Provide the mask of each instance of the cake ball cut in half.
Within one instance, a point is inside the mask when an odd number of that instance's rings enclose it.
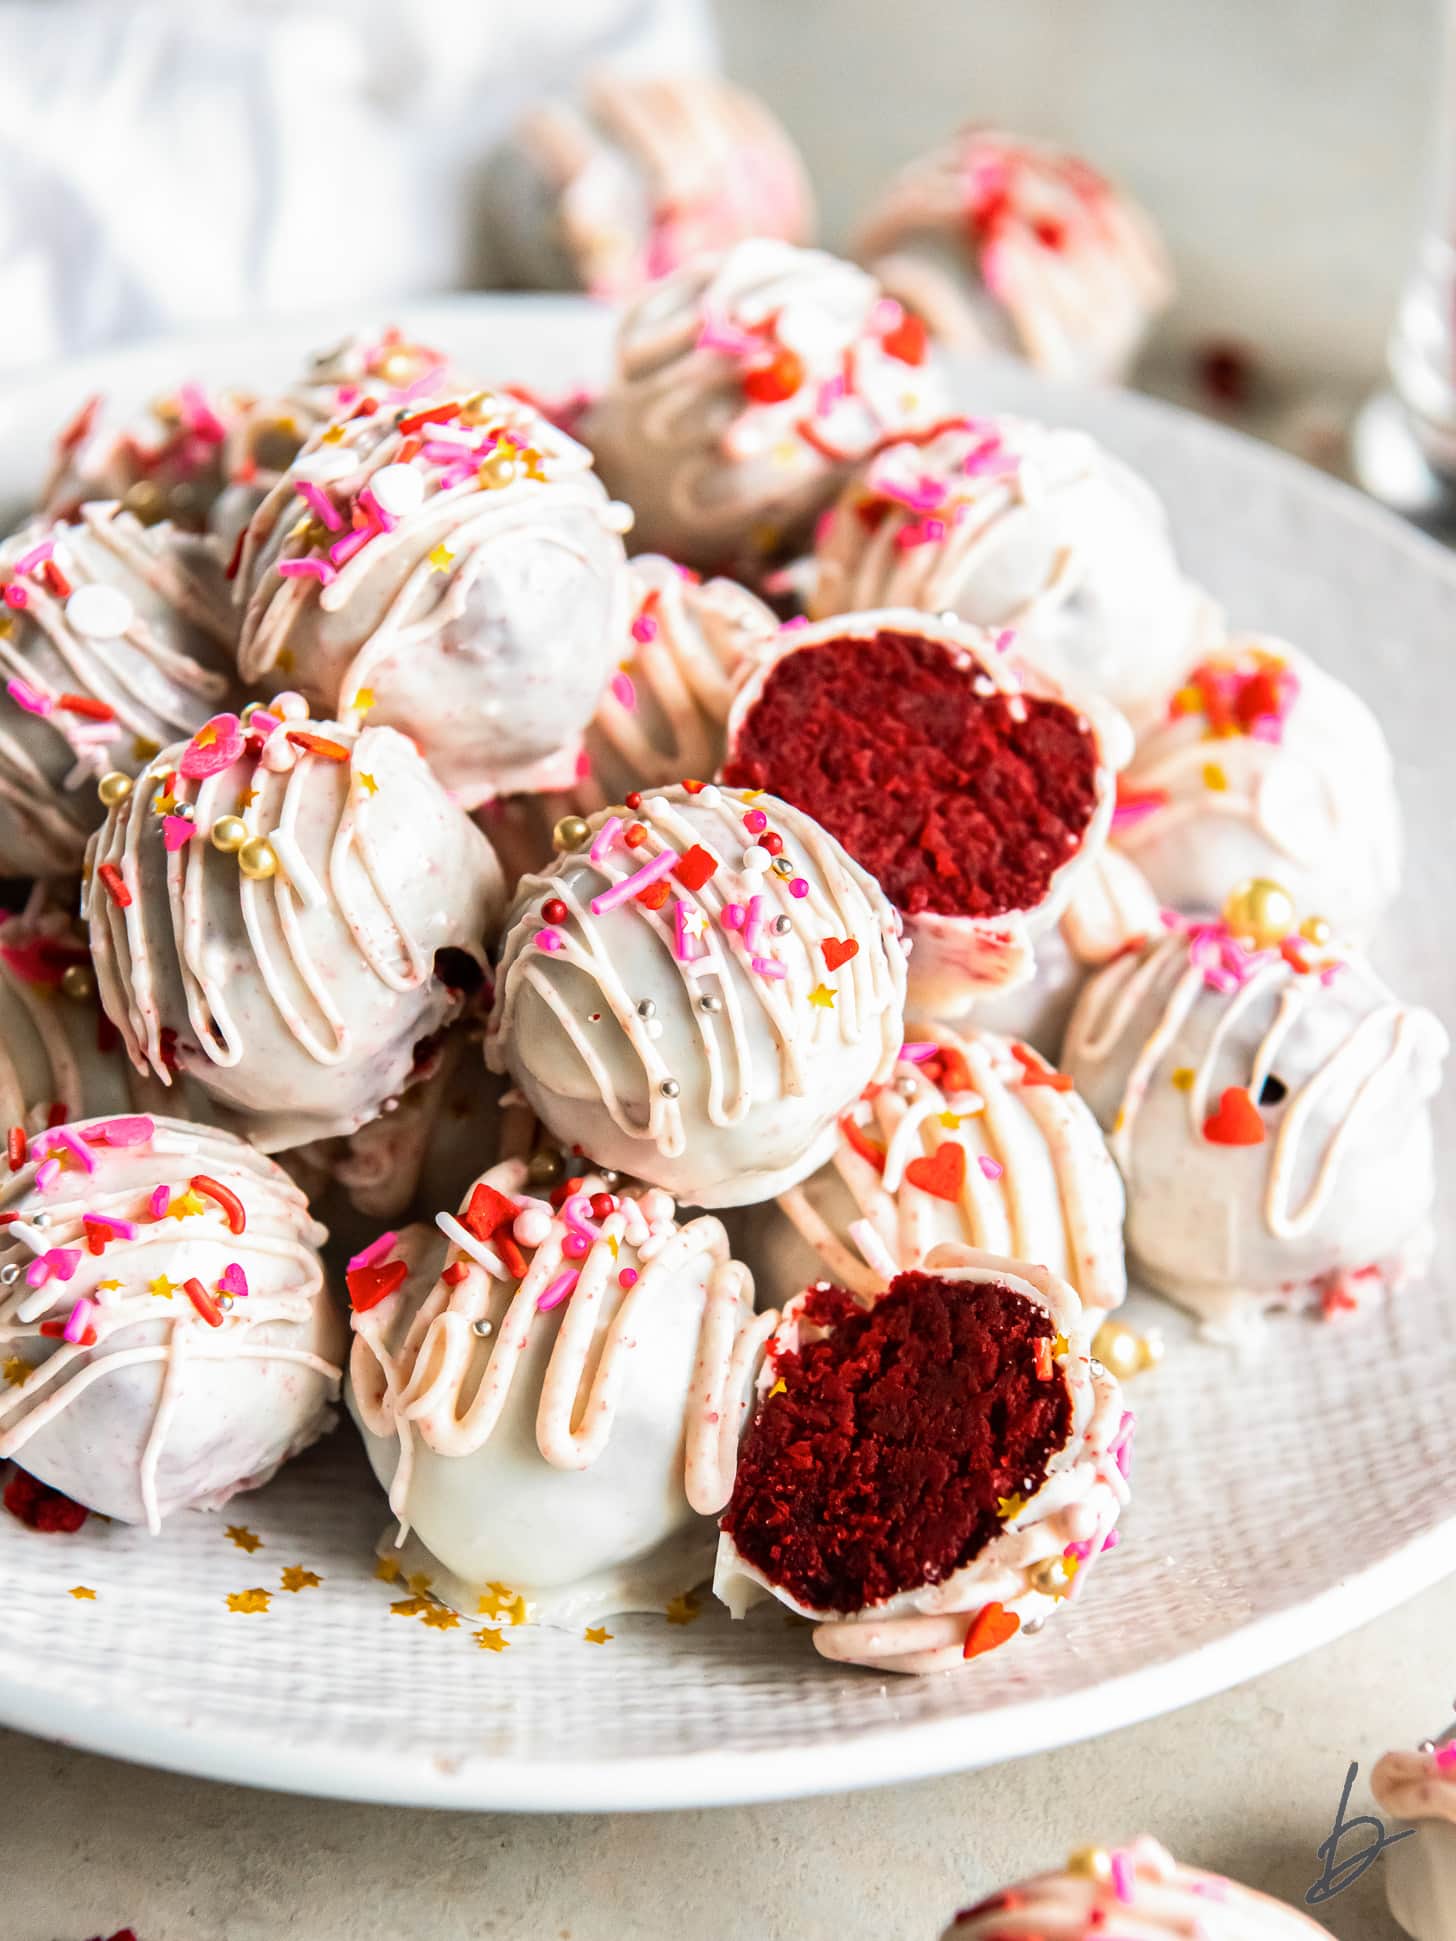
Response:
[[[973,126],[899,172],[872,207],[855,236],[854,250],[890,291],[947,343],[961,350],[1012,350],[1051,376],[1081,381],[1116,381],[1125,376],[1152,325],[1174,295],[1170,263],[1157,230],[1141,207],[1084,161],[1048,144],[992,129]]]
[[[1154,1839],[1142,1835],[1124,1847],[1085,1847],[1071,1854],[1064,1869],[1035,1876],[958,1913],[941,1941],[1097,1941],[1105,1934],[1112,1941],[1261,1941],[1317,1941],[1327,1930],[1291,1907],[1222,1876],[1181,1865]]]
[[[1085,1311],[1072,1288],[1046,1270],[954,1245],[935,1250],[921,1270],[900,1275],[867,1307],[844,1289],[822,1281],[788,1303],[758,1375],[758,1407],[741,1443],[733,1493],[723,1516],[714,1591],[738,1617],[767,1594],[815,1623],[815,1649],[831,1660],[910,1674],[949,1670],[1039,1628],[1060,1603],[1079,1594],[1097,1557],[1116,1542],[1115,1525],[1127,1497],[1132,1425],[1117,1382],[1091,1355]]]
[[[347,1331],[328,1299],[318,1250],[326,1238],[301,1192],[277,1165],[231,1135],[170,1119],[128,1115],[74,1122],[34,1135],[0,1188],[0,1346],[8,1382],[0,1391],[0,1459],[15,1457],[32,1476],[100,1514],[155,1529],[179,1508],[218,1508],[240,1491],[256,1487],[332,1425]]]
[[[777,237],[795,245],[809,241],[814,224],[813,200],[804,165],[788,134],[761,100],[713,75],[638,76],[600,70],[589,76],[582,102],[550,99],[530,108],[492,165],[490,243],[499,273],[520,287],[586,291],[601,298],[624,299],[698,256],[755,237]]]
[[[56,438],[51,470],[40,499],[43,518],[60,521],[76,521],[84,504],[114,500],[146,526],[168,521],[184,531],[201,532],[228,476],[225,450],[230,437],[253,405],[249,394],[232,390],[212,391],[191,380],[155,399],[127,423],[108,415],[103,396],[89,397]]]
[[[194,730],[239,693],[232,657],[233,625],[220,573],[204,542],[164,525],[148,528],[113,504],[87,505],[75,524],[32,524],[0,546],[0,875],[59,879],[79,874],[87,839],[105,811],[97,799],[96,780],[111,771],[130,777],[160,747]]]
[[[399,729],[417,742],[444,786],[469,808],[500,792],[568,785],[574,776],[580,737],[612,672],[628,597],[621,534],[631,515],[609,501],[585,450],[513,396],[477,393],[442,402],[368,410],[316,434],[256,512],[244,538],[236,579],[242,616],[238,661],[245,680],[266,683],[280,668],[321,715],[370,710],[372,721]]]
[[[1082,432],[1014,418],[958,417],[881,447],[852,474],[817,532],[809,605],[813,618],[890,605],[955,615],[977,626],[1015,630],[1015,652],[1076,691],[1102,695],[1134,717],[1159,706],[1216,628],[1217,608],[1180,570],[1163,508],[1147,483]]]
[[[1370,1784],[1381,1812],[1401,1819],[1414,1829],[1413,1837],[1394,1840],[1383,1862],[1387,1897],[1392,1914],[1413,1941],[1444,1941],[1456,1931],[1456,1729],[1453,1725],[1438,1741],[1425,1743],[1418,1751],[1390,1751],[1375,1764]]]
[[[520,882],[501,959],[486,1054],[494,1069],[510,1073],[541,1121],[567,1147],[700,1206],[729,1206],[764,1200],[814,1171],[835,1150],[838,1118],[869,1084],[889,1077],[902,1038],[905,967],[897,917],[871,877],[810,817],[759,790],[735,791],[693,782],[638,797],[589,819],[566,818],[556,832],[563,851],[549,871]]]
[[[1267,636],[1231,640],[1184,675],[1157,718],[1140,733],[1133,759],[1121,777],[1112,841],[1137,863],[1164,904],[1186,910],[1217,911],[1233,884],[1250,877],[1278,880],[1302,910],[1320,911],[1344,937],[1367,938],[1399,890],[1403,841],[1392,758],[1378,721],[1360,697],[1293,647]]]
[[[774,655],[752,669],[733,703],[722,780],[733,789],[770,789],[814,817],[873,875],[904,917],[911,943],[910,1006],[914,1014],[954,1020],[965,1016],[977,998],[1031,979],[1034,940],[1052,928],[1083,872],[1101,852],[1113,812],[1116,775],[1131,747],[1127,723],[1103,702],[1073,703],[1051,680],[1017,667],[1005,650],[1007,640],[954,621],[893,609],[847,615],[809,627],[781,629]]]
[[[1071,1284],[1086,1308],[1106,1311],[1122,1304],[1126,1291],[1122,1236],[1123,1191],[1100,1129],[1068,1078],[1023,1044],[978,1031],[960,1038],[944,1027],[929,1027],[926,1035],[903,1045],[892,1083],[872,1089],[841,1116],[839,1143],[830,1164],[779,1197],[776,1212],[761,1214],[750,1255],[762,1297],[777,1302],[822,1277],[867,1300],[879,1295],[898,1273],[920,1268],[936,1246],[954,1241],[1044,1266]]]
[[[1173,922],[1165,934],[1111,964],[1088,983],[1072,1016],[1063,1063],[1105,1130],[1126,1185],[1128,1262],[1152,1284],[1215,1327],[1230,1330],[1262,1309],[1318,1304],[1331,1316],[1397,1286],[1428,1263],[1434,1180],[1429,1102],[1439,1087],[1448,1036],[1432,1013],[1400,1003],[1365,960],[1331,940],[1322,922],[1295,928],[1288,899],[1276,885],[1254,884],[1236,894],[1218,922]]]
[[[393,729],[310,720],[301,697],[290,694],[239,716],[220,715],[155,758],[130,792],[114,802],[89,854],[85,907],[101,1001],[135,1064],[167,1083],[178,1073],[201,1086],[221,1120],[269,1152],[356,1130],[400,1094],[415,1074],[417,1048],[457,1016],[483,979],[486,943],[496,932],[505,899],[499,868],[486,839],[442,787],[409,740]]]
[[[920,325],[883,297],[873,279],[842,259],[765,238],[693,262],[649,288],[625,312],[618,331],[614,371],[579,427],[609,488],[635,508],[635,544],[704,570],[750,570],[794,550],[854,465],[887,438],[930,425],[942,408],[940,380]]]
[[[351,1264],[348,1281],[353,1310],[349,1403],[399,1526],[397,1542],[409,1564],[421,1560],[436,1595],[471,1615],[515,1610],[549,1623],[575,1624],[617,1611],[662,1609],[711,1574],[715,1516],[731,1489],[736,1445],[770,1316],[755,1318],[751,1276],[731,1258],[725,1230],[711,1215],[679,1223],[673,1198],[657,1189],[614,1189],[594,1173],[571,1178],[545,1202],[526,1191],[527,1167],[517,1160],[492,1169],[473,1185],[456,1214],[381,1240]]]

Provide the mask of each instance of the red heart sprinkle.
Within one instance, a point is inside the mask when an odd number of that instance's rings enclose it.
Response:
[[[948,1201],[957,1201],[963,1189],[966,1175],[966,1151],[957,1141],[949,1140],[943,1142],[932,1155],[919,1157],[909,1162],[904,1171],[907,1182],[936,1197]]]
[[[1223,1092],[1218,1109],[1204,1122],[1203,1135],[1208,1142],[1230,1146],[1253,1146],[1263,1143],[1266,1137],[1266,1127],[1248,1091],[1245,1087],[1228,1087]]]
[[[1020,1620],[1014,1613],[1008,1612],[1000,1602],[993,1602],[977,1612],[968,1629],[963,1649],[963,1658],[972,1659],[997,1648],[1016,1634],[1020,1627]]]
[[[827,938],[822,941],[821,947],[826,964],[830,971],[835,971],[858,954],[859,948],[858,940],[852,939],[844,940]]]

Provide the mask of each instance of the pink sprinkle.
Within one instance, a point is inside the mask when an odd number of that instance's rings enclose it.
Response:
[[[797,615],[784,622],[779,630],[780,632],[795,631],[806,627],[810,624],[806,615]]]
[[[630,901],[643,889],[667,876],[680,859],[672,849],[667,849],[629,876],[613,885],[593,898],[589,907],[594,915],[603,915]]]
[[[589,850],[589,860],[595,864],[601,862],[615,843],[623,828],[622,818],[613,815],[608,817],[594,838]]]
[[[569,1269],[559,1274],[548,1286],[538,1298],[536,1306],[538,1312],[547,1312],[564,1302],[574,1291],[579,1278],[579,1270]]]
[[[938,1054],[939,1046],[932,1041],[906,1041],[901,1047],[898,1056],[901,1061],[916,1063],[925,1062]]]
[[[1106,1536],[1101,1547],[1104,1552],[1116,1548],[1120,1542],[1120,1533],[1114,1529]]]
[[[646,612],[640,612],[632,622],[630,630],[633,638],[640,643],[648,643],[656,638],[659,630],[658,623],[654,616]]]
[[[635,710],[637,703],[635,685],[625,672],[619,671],[611,678],[610,687],[612,695],[623,708],[629,711]]]
[[[160,1219],[166,1215],[170,1202],[169,1190],[165,1184],[160,1184],[154,1189],[149,1201],[149,1209],[153,1219]]]
[[[755,835],[763,833],[768,828],[768,817],[762,810],[750,810],[743,817],[744,826],[750,833]]]
[[[984,1176],[989,1180],[994,1181],[998,1180],[1003,1176],[1004,1168],[1001,1163],[987,1155],[978,1155],[978,1164]]]
[[[630,1290],[636,1283],[639,1277],[638,1270],[629,1267],[621,1270],[618,1275],[619,1285],[625,1290]]]
[[[25,589],[16,582],[12,582],[4,588],[3,595],[5,603],[14,609],[21,610],[25,609],[29,603],[29,596]]]
[[[763,903],[763,896],[755,894],[749,901],[742,928],[742,941],[745,949],[751,952],[755,949],[762,925]]]
[[[590,1251],[592,1242],[586,1234],[577,1232],[568,1232],[564,1237],[562,1243],[562,1251],[567,1258],[579,1260],[585,1258]]]
[[[295,578],[314,577],[324,586],[330,585],[337,576],[335,569],[326,560],[306,557],[285,559],[278,563],[277,570],[281,576]]]
[[[32,1261],[26,1272],[27,1285],[33,1289],[48,1283],[52,1276],[51,1269],[43,1256]]]
[[[128,1241],[136,1238],[139,1230],[134,1222],[94,1212],[87,1211],[83,1217],[86,1225],[101,1227],[114,1234],[119,1238]]]
[[[89,1128],[83,1136],[92,1143],[101,1143],[113,1147],[123,1147],[146,1143],[155,1135],[155,1123],[151,1117],[144,1115],[122,1115],[100,1122]]]
[[[174,853],[182,849],[198,832],[194,819],[167,813],[163,818],[163,829],[164,847],[168,853]]]
[[[62,1282],[69,1282],[74,1276],[82,1257],[81,1253],[78,1249],[52,1248],[42,1256],[43,1262],[53,1275]]]
[[[225,1267],[218,1280],[217,1284],[220,1291],[236,1298],[247,1298],[249,1294],[249,1287],[244,1269],[239,1262],[230,1262]]]
[[[31,574],[39,566],[52,558],[54,551],[54,541],[48,540],[42,542],[21,556],[15,563],[13,570],[18,575]]]
[[[809,885],[806,879],[795,877],[789,881],[789,892],[796,898],[801,899],[807,896],[809,892]]]
[[[1125,1480],[1130,1470],[1135,1419],[1130,1411],[1125,1411],[1119,1425],[1118,1434],[1111,1451],[1121,1474]]]
[[[1114,809],[1110,825],[1115,832],[1135,825],[1156,814],[1165,806],[1161,800],[1145,798],[1141,800],[1131,800],[1119,803]]]
[[[67,1126],[62,1126],[51,1129],[50,1137],[53,1142],[65,1148],[87,1173],[95,1172],[95,1161],[83,1140]]]
[[[296,481],[295,490],[329,531],[337,532],[344,529],[344,521],[328,494],[315,482],[303,479]]]
[[[1456,1768],[1456,1740],[1436,1749],[1434,1757],[1437,1770],[1443,1772]]]
[[[88,1327],[91,1315],[96,1312],[95,1304],[87,1298],[81,1297],[75,1304],[66,1322],[63,1332],[63,1338],[72,1344],[80,1342]]]
[[[186,746],[178,762],[178,772],[187,780],[203,780],[224,771],[242,757],[246,748],[246,736],[237,715],[226,713],[213,716]],[[205,742],[199,737],[210,732],[212,739]]]
[[[589,1239],[600,1237],[602,1228],[591,1220],[591,1201],[587,1195],[579,1193],[568,1197],[561,1208],[563,1221],[569,1229]]]
[[[397,1240],[397,1232],[390,1230],[382,1234],[359,1251],[346,1262],[346,1271],[351,1272],[371,1266],[388,1255]]]
[[[16,676],[7,682],[7,692],[12,700],[25,711],[40,716],[46,716],[52,712],[54,704],[50,698],[42,693],[30,683]]]
[[[745,920],[745,912],[743,906],[735,902],[730,902],[725,904],[721,913],[721,923],[724,928],[731,930],[742,930]]]
[[[226,428],[212,409],[200,387],[194,383],[185,383],[179,389],[178,398],[183,411],[184,422],[189,430],[201,436],[211,444],[220,444],[226,439]]]
[[[358,500],[371,522],[386,533],[395,531],[399,523],[398,517],[384,510],[370,486],[366,486],[360,491]]]
[[[1114,1891],[1118,1899],[1125,1904],[1132,1904],[1134,1897],[1134,1872],[1128,1854],[1123,1850],[1112,1850],[1110,1857],[1111,1879]]]
[[[377,536],[371,529],[361,528],[350,532],[347,536],[329,547],[329,557],[335,567],[342,567]]]
[[[53,1156],[43,1161],[36,1171],[34,1185],[39,1191],[47,1191],[61,1173],[61,1161]]]
[[[751,959],[751,966],[754,971],[763,976],[775,980],[784,979],[787,974],[785,966],[777,960],[754,955]]]
[[[536,933],[535,942],[537,948],[550,953],[559,952],[565,948],[566,941],[560,930],[547,926]]]
[[[693,941],[688,929],[690,907],[683,899],[674,899],[674,950],[677,960],[684,963],[693,962],[707,952],[690,947]]]
[[[997,653],[1005,653],[1013,646],[1017,637],[1016,630],[1012,629],[1003,629],[995,635],[994,645]]]

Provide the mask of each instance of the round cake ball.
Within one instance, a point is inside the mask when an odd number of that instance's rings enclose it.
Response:
[[[229,474],[225,454],[226,442],[253,405],[250,396],[234,391],[209,392],[194,382],[184,382],[172,393],[154,399],[133,421],[120,425],[106,416],[104,398],[91,396],[58,436],[41,503],[42,515],[49,520],[74,521],[89,502],[117,501],[146,526],[168,520],[182,530],[201,532]]]
[[[695,261],[650,288],[627,309],[619,328],[613,376],[580,425],[609,487],[635,508],[635,544],[708,571],[739,565],[747,571],[794,549],[852,467],[885,439],[931,424],[942,405],[940,383],[920,327],[911,323],[864,272],[827,254],[761,238]]]
[[[1072,1285],[1086,1308],[1106,1310],[1119,1306],[1127,1293],[1122,1239],[1123,1191],[1099,1127],[1067,1078],[1023,1044],[980,1032],[961,1038],[940,1026],[903,1045],[892,1083],[874,1088],[840,1117],[838,1146],[831,1162],[755,1217],[753,1243],[743,1242],[762,1297],[779,1302],[822,1277],[864,1299],[874,1298],[902,1271],[919,1268],[939,1244],[958,1242],[1045,1266]]]
[[[895,914],[872,879],[809,817],[757,789],[739,792],[694,783],[631,799],[624,807],[558,827],[564,851],[550,871],[520,882],[501,959],[487,1052],[495,1070],[509,1070],[543,1124],[566,1146],[701,1206],[730,1206],[764,1200],[814,1171],[835,1150],[837,1118],[870,1083],[889,1077],[901,1039],[905,968]]]
[[[712,1568],[713,1524],[731,1489],[734,1454],[759,1350],[773,1317],[754,1318],[751,1276],[731,1258],[722,1224],[707,1215],[679,1225],[672,1197],[655,1189],[618,1190],[597,1174],[572,1178],[546,1202],[526,1192],[527,1167],[519,1160],[491,1169],[469,1190],[457,1214],[382,1240],[353,1262],[347,1279],[354,1313],[348,1402],[399,1523],[398,1546],[412,1536],[437,1596],[471,1614],[531,1616],[572,1625],[612,1612],[661,1608],[703,1581]]]
[[[1141,733],[1131,762],[1121,778],[1112,840],[1137,863],[1164,904],[1188,910],[1217,910],[1232,885],[1248,877],[1277,879],[1302,909],[1322,912],[1344,937],[1367,938],[1398,891],[1402,856],[1401,822],[1390,751],[1374,714],[1354,692],[1285,642],[1254,635],[1232,640],[1186,673],[1155,722]]]
[[[738,1617],[766,1594],[816,1623],[814,1644],[825,1658],[913,1674],[951,1669],[1039,1626],[1060,1602],[1078,1595],[1094,1562],[1116,1539],[1114,1527],[1126,1499],[1132,1425],[1115,1378],[1091,1357],[1086,1313],[1072,1288],[1045,1269],[953,1245],[933,1251],[922,1270],[902,1274],[868,1307],[843,1288],[821,1282],[788,1303],[758,1377],[758,1409],[743,1438],[732,1496],[723,1517],[714,1591]]]
[[[962,350],[1013,350],[1053,377],[1090,381],[1116,381],[1126,374],[1155,319],[1171,301],[1174,283],[1165,249],[1150,219],[1129,197],[1080,159],[1049,145],[988,128],[971,128],[899,172],[870,211],[856,234],[854,250],[891,292],[946,342]]]
[[[239,1491],[256,1487],[332,1425],[346,1332],[328,1299],[318,1250],[327,1237],[299,1190],[278,1166],[227,1133],[169,1119],[130,1115],[80,1121],[35,1135],[19,1169],[0,1183],[0,1336],[8,1385],[0,1389],[0,1459],[15,1456],[30,1474],[97,1513],[153,1529],[178,1508],[218,1508]]]
[[[1037,939],[1034,976],[1027,982],[977,1000],[972,1014],[975,1026],[1025,1041],[1054,1062],[1059,1062],[1067,1025],[1077,998],[1090,973],[1130,948],[1136,948],[1163,929],[1162,907],[1135,864],[1108,847],[1079,876],[1071,899],[1055,928]]]
[[[515,398],[479,393],[461,400],[369,411],[317,434],[257,511],[243,544],[237,584],[244,609],[238,663],[246,681],[263,682],[282,666],[320,714],[372,707],[372,719],[410,735],[444,784],[467,808],[505,790],[565,786],[574,778],[579,738],[611,673],[628,597],[620,532],[631,516],[610,503],[585,450]]]
[[[1443,1941],[1456,1930],[1456,1729],[1453,1725],[1437,1742],[1427,1742],[1418,1752],[1394,1751],[1382,1756],[1371,1773],[1371,1788],[1380,1810],[1414,1826],[1414,1837],[1395,1840],[1384,1861],[1387,1896],[1392,1914],[1413,1941]]]
[[[75,525],[30,525],[0,546],[0,875],[62,879],[79,873],[88,837],[104,814],[96,794],[97,777],[112,771],[131,777],[157,748],[194,730],[238,693],[231,652],[233,625],[220,575],[206,544],[163,525],[148,529],[115,505],[87,505]]]
[[[89,853],[85,903],[101,1001],[137,1067],[167,1082],[178,1072],[202,1087],[221,1119],[269,1152],[355,1130],[386,1107],[415,1075],[417,1046],[457,1016],[483,976],[485,942],[495,931],[505,898],[499,868],[484,836],[450,799],[408,739],[392,729],[310,721],[300,696],[286,695],[247,717],[219,716],[154,759],[128,795],[115,802]]]
[[[1226,1878],[1180,1865],[1157,1841],[1143,1835],[1122,1848],[1085,1847],[1070,1855],[1064,1870],[1037,1875],[958,1913],[941,1941],[1075,1941],[1105,1933],[1135,1941],[1287,1941],[1327,1941],[1327,1930],[1294,1909]]]
[[[493,166],[490,243],[500,274],[522,288],[587,291],[599,297],[624,298],[698,256],[752,237],[776,237],[797,245],[808,241],[815,222],[812,195],[802,160],[785,130],[760,99],[710,74],[639,77],[601,69],[589,77],[582,103],[549,99],[529,109]]]
[[[1159,706],[1217,627],[1217,609],[1180,571],[1163,509],[1146,482],[1083,433],[1012,418],[956,418],[921,439],[902,439],[873,454],[852,476],[818,530],[809,607],[815,619],[867,607],[902,606],[959,617],[983,628],[1015,630],[1015,652],[1079,692],[1097,693],[1135,716]]]
[[[1102,1125],[1127,1187],[1129,1263],[1155,1286],[1210,1323],[1228,1326],[1262,1309],[1320,1302],[1328,1315],[1352,1307],[1425,1267],[1434,1185],[1429,1101],[1438,1088],[1447,1034],[1430,1012],[1401,1005],[1365,961],[1329,941],[1327,924],[1294,929],[1289,898],[1273,884],[1255,884],[1232,898],[1225,921],[1182,923],[1098,973],[1082,993],[1068,1032],[1063,1062]]]
[[[769,788],[821,822],[874,877],[905,918],[911,943],[910,1002],[912,1013],[955,1020],[966,1015],[978,997],[1031,979],[1034,940],[1052,927],[1085,870],[1101,851],[1114,810],[1115,777],[1132,743],[1125,720],[1100,701],[1076,706],[1054,683],[1011,662],[1004,638],[907,610],[878,610],[780,631],[776,652],[751,669],[730,713],[724,781],[734,788]]]

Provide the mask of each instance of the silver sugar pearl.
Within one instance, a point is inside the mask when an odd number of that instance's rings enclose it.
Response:
[[[483,1339],[489,1337],[493,1331],[493,1325],[488,1319],[480,1318],[471,1323],[472,1333],[478,1338]]]
[[[605,1189],[610,1190],[614,1189],[620,1184],[620,1174],[614,1169],[604,1168],[600,1170],[599,1176]]]
[[[11,1286],[20,1278],[20,1266],[15,1263],[7,1263],[0,1271],[0,1285]]]
[[[716,994],[708,993],[699,998],[699,1008],[704,1012],[709,1014],[720,1012],[722,1008],[722,998]]]
[[[899,1095],[908,1100],[914,1099],[918,1093],[918,1083],[914,1078],[906,1076],[895,1080],[895,1088]]]
[[[674,1099],[680,1095],[681,1089],[680,1083],[673,1078],[663,1080],[659,1088],[663,1097]]]
[[[788,858],[780,856],[773,859],[772,866],[775,872],[781,876],[787,878],[793,874],[794,866]]]
[[[234,1306],[234,1298],[232,1295],[225,1294],[218,1296],[218,1304],[220,1308],[225,1311],[231,1311]]]
[[[652,1017],[656,1010],[655,1001],[650,998],[644,998],[638,1002],[636,1009],[638,1016],[645,1019]]]
[[[44,1229],[49,1227],[51,1223],[51,1216],[49,1212],[39,1211],[32,1216],[31,1223],[36,1229]]]
[[[774,919],[772,927],[775,933],[782,936],[788,934],[792,928],[792,920],[788,915],[782,914]]]

